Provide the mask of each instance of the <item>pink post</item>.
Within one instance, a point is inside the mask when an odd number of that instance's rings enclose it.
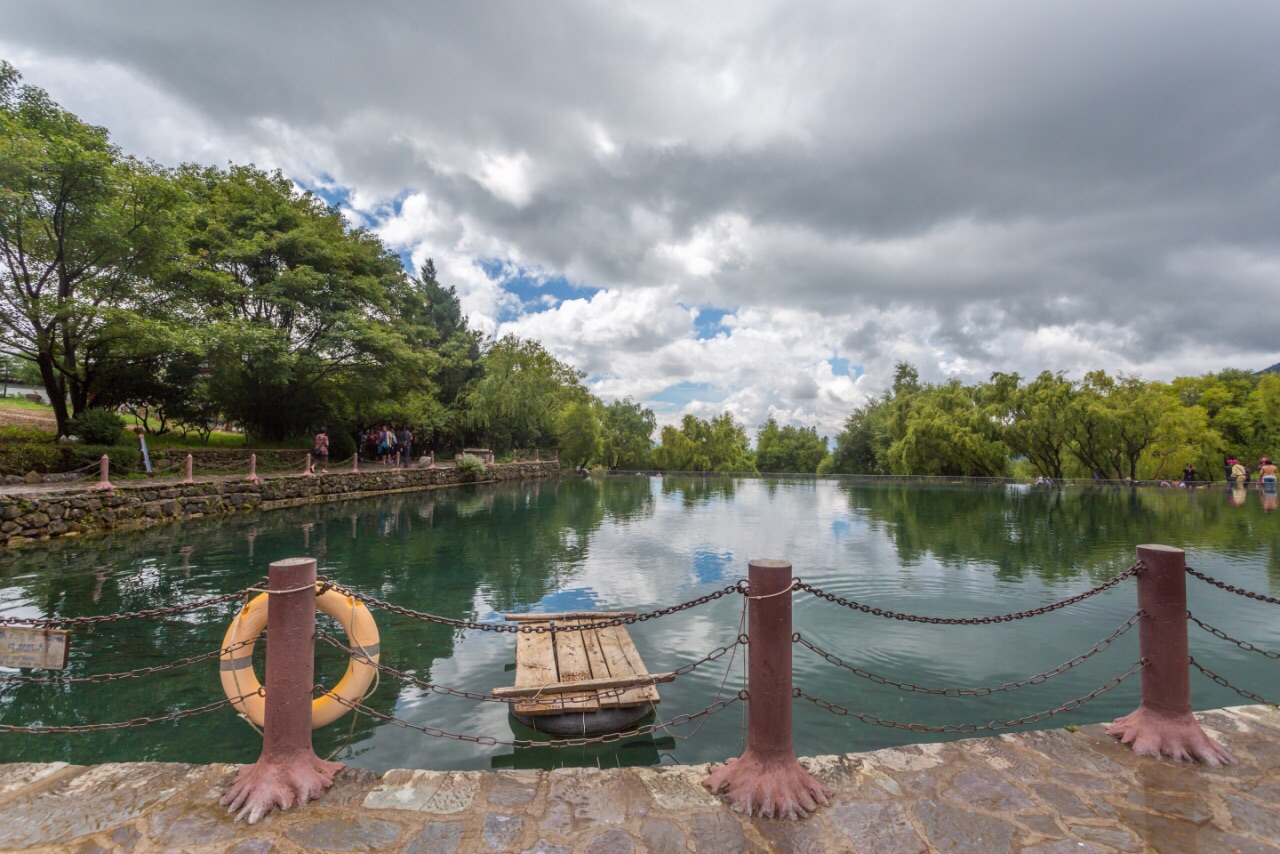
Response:
[[[256,454],[251,454],[249,473],[247,479],[250,482],[256,484],[261,483],[261,478],[256,473]]]
[[[559,454],[559,450],[558,447],[555,451],[554,460],[557,464],[560,462]]]
[[[536,447],[535,449],[534,462],[536,463],[540,462],[540,452]]]
[[[113,490],[114,487],[109,480],[109,456],[104,454],[100,460],[100,477],[99,482],[95,484],[94,489],[103,490]]]
[[[193,457],[190,453],[186,456],[185,465],[185,473],[182,482],[184,484],[189,484],[193,483]]]
[[[436,467],[434,456],[434,449],[429,454],[429,463],[428,468],[431,469],[437,468]]]
[[[359,460],[359,450],[353,457],[353,463],[351,473],[359,473],[359,468],[358,464]]]
[[[513,462],[518,464],[520,462],[519,455],[519,450],[514,448],[513,453]]]
[[[828,801],[832,792],[800,766],[795,755],[792,728],[792,565],[781,560],[754,560],[749,563],[748,660],[749,719],[747,748],[743,755],[714,768],[702,785],[723,796],[733,809],[751,816],[798,820]]]
[[[491,465],[494,463],[494,455],[491,451],[486,456],[486,464]]]
[[[1146,663],[1141,672],[1141,698],[1139,708],[1132,713],[1116,720],[1107,728],[1109,734],[1132,746],[1136,754],[1156,758],[1167,756],[1178,761],[1196,759],[1210,766],[1235,763],[1227,749],[1205,734],[1192,715],[1189,678],[1185,553],[1182,549],[1161,545],[1142,545],[1137,547],[1137,556],[1142,568],[1137,577],[1138,604],[1144,615],[1139,624],[1140,653]]]
[[[315,594],[316,561],[310,558],[292,558],[271,563],[269,569],[268,621],[263,749],[258,762],[242,767],[219,803],[252,824],[276,808],[283,810],[322,796],[344,764],[318,759],[312,745],[312,691],[314,672]]]
[[[308,453],[305,459],[304,470],[302,474],[303,477],[313,477],[315,476],[312,470],[312,455]]]

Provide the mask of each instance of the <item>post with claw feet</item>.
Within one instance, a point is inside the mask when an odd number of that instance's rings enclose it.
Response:
[[[312,697],[314,658],[316,560],[309,558],[293,558],[273,562],[269,568],[268,632],[267,637],[263,750],[257,763],[242,767],[220,803],[252,824],[273,810],[306,803],[322,795],[343,763],[320,760],[312,747]]]
[[[1140,654],[1146,663],[1141,672],[1141,698],[1138,710],[1113,722],[1106,732],[1133,747],[1135,754],[1157,758],[1164,756],[1180,761],[1196,759],[1210,766],[1235,763],[1229,752],[1204,732],[1193,716],[1190,696],[1185,557],[1184,550],[1162,545],[1142,545],[1137,547],[1137,557],[1143,568],[1137,575],[1138,603],[1144,614],[1139,624]]]
[[[748,746],[742,756],[714,768],[704,784],[714,793],[722,794],[732,808],[747,815],[783,819],[799,819],[828,802],[832,791],[812,777],[798,762],[794,750],[792,726],[792,565],[781,560],[754,560],[749,564],[748,649],[748,681],[749,703]]]

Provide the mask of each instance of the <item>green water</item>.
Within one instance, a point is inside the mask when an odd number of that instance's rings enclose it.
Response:
[[[1166,490],[1037,491],[995,487],[864,486],[842,481],[623,477],[478,486],[286,510],[235,519],[204,520],[81,542],[59,542],[0,555],[0,615],[73,616],[135,610],[190,601],[255,584],[273,559],[316,556],[321,573],[379,598],[449,617],[493,622],[510,611],[650,610],[705,594],[744,576],[750,557],[787,558],[803,579],[844,597],[887,609],[937,616],[988,615],[1036,607],[1080,592],[1130,566],[1139,542],[1183,546],[1192,566],[1238,586],[1274,595],[1280,592],[1280,514],[1265,513],[1256,493],[1234,507],[1223,492]],[[795,628],[852,664],[897,680],[935,687],[999,685],[1057,666],[1109,634],[1137,609],[1132,581],[1067,609],[1032,620],[978,627],[927,626],[857,614],[802,593],[795,596]],[[316,734],[317,750],[361,767],[473,768],[716,762],[741,750],[742,704],[697,724],[614,745],[562,750],[479,745],[428,736],[360,717],[350,731],[350,716]],[[950,698],[906,693],[857,678],[796,647],[796,685],[848,708],[903,722],[978,724],[1034,713],[1090,692],[1138,658],[1136,629],[1104,652],[1045,684],[979,698]],[[78,724],[154,716],[222,699],[216,660],[148,677],[101,684],[41,685],[0,683],[0,724]],[[0,734],[0,761],[253,761],[259,738],[228,708],[204,716],[137,729],[69,735]],[[433,625],[379,612],[384,662],[436,683],[478,692],[513,683],[514,636]],[[74,631],[69,674],[81,675],[156,665],[217,648],[236,608],[229,604],[154,621],[121,622]],[[631,626],[631,634],[651,671],[671,670],[736,636],[743,602],[736,594],[684,613]],[[529,735],[509,718],[506,706],[440,696],[384,678],[370,706],[415,724],[501,739]],[[870,726],[795,702],[797,750],[809,754],[861,750],[943,737]],[[1244,599],[1190,580],[1189,607],[1201,619],[1268,650],[1280,650],[1280,607]],[[1241,686],[1275,700],[1280,663],[1229,645],[1191,626],[1192,655]],[[741,688],[741,656],[726,671],[728,656],[661,687],[663,717],[696,711]],[[1137,677],[1041,727],[1109,720],[1136,707]],[[1205,708],[1248,702],[1193,673],[1193,704]],[[320,648],[316,675],[332,684],[344,665],[335,650]]]

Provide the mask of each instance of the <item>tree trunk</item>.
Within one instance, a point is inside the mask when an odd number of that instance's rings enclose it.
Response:
[[[44,386],[54,411],[57,427],[57,437],[68,435],[68,426],[69,420],[64,391],[61,380],[54,368],[52,354],[43,351],[38,354],[36,361],[39,368]]]

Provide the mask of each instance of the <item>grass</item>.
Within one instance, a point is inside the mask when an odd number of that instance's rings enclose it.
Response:
[[[24,397],[11,395],[6,397],[0,397],[0,406],[9,407],[46,412],[52,414],[52,407],[43,403],[38,403],[26,400]]]

